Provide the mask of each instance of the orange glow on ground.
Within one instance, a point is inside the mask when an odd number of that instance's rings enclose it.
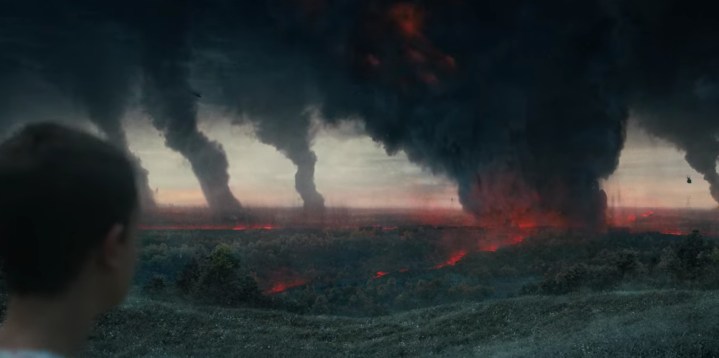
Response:
[[[482,246],[480,249],[480,251],[485,252],[496,252],[499,248],[500,247],[496,244],[487,244],[489,245]]]
[[[277,228],[271,224],[251,225],[203,225],[185,224],[187,225],[179,224],[175,224],[171,225],[142,225],[138,228],[141,230],[191,230],[214,231],[234,231],[257,230],[273,230]]]
[[[276,228],[272,225],[266,224],[263,225],[237,225],[232,227],[233,232],[234,231],[255,230],[272,230]]]
[[[432,268],[436,269],[440,269],[449,266],[453,266],[455,265],[464,258],[467,254],[467,250],[461,249],[451,254],[449,258],[444,262],[437,265]]]
[[[511,238],[510,243],[514,245],[522,243],[525,239],[526,238],[522,235],[515,235]]]
[[[277,282],[273,283],[271,287],[263,292],[266,294],[271,295],[278,294],[284,292],[289,289],[298,287],[306,285],[309,281],[302,279],[293,279],[293,280]]]
[[[626,224],[631,224],[636,223],[641,217],[641,219],[645,219],[650,217],[655,214],[653,210],[649,210],[638,214],[633,213],[626,216],[626,220],[623,222]],[[616,225],[621,225],[621,218],[618,220],[613,223]]]
[[[693,229],[698,229],[705,234],[716,234],[719,230],[715,220],[717,219],[716,214],[696,212],[691,214],[683,213],[669,209],[652,209],[652,210],[636,208],[610,208],[608,212],[608,223],[610,226],[626,230],[637,233],[642,232],[657,232],[662,234],[679,236],[689,234]]]
[[[379,271],[378,271],[373,278],[376,279],[378,279],[385,276],[389,274],[389,272]]]

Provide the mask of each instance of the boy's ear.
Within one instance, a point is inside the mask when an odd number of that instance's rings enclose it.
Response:
[[[124,246],[125,226],[120,224],[114,224],[107,233],[101,244],[98,257],[100,265],[110,269],[114,269],[120,267],[122,263],[123,255],[122,251]]]

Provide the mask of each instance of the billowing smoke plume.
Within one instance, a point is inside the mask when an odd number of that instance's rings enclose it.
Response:
[[[259,139],[276,147],[297,165],[296,186],[308,207],[320,207],[323,201],[312,181],[315,161],[307,108],[318,108],[319,116],[332,124],[347,118],[362,118],[368,134],[391,154],[403,150],[413,162],[455,179],[463,207],[491,225],[557,225],[595,227],[603,225],[606,198],[598,182],[614,172],[624,140],[626,120],[632,111],[647,128],[687,151],[687,160],[711,182],[713,195],[718,198],[716,160],[718,152],[716,118],[719,76],[714,13],[709,4],[675,0],[503,1],[376,0],[152,1],[69,1],[39,18],[37,25],[64,16],[94,19],[87,28],[100,29],[117,22],[129,38],[127,56],[110,56],[99,64],[119,70],[105,79],[119,82],[118,91],[126,92],[124,61],[137,57],[137,69],[142,75],[143,103],[170,146],[188,158],[211,206],[221,212],[240,208],[228,189],[227,161],[222,148],[197,130],[197,100],[226,109],[256,125]],[[91,31],[100,38],[81,45],[83,53],[102,53],[108,44],[102,31]],[[96,104],[106,113],[123,101],[120,96]],[[5,47],[11,36],[2,36],[0,47]],[[94,102],[95,91],[87,91],[87,100]]]
[[[279,19],[290,29],[294,25],[307,29],[306,33],[292,36],[292,42],[305,40],[321,52],[314,60],[323,114],[330,121],[355,116],[363,117],[368,133],[391,153],[403,149],[412,161],[456,179],[462,205],[489,224],[506,225],[557,224],[595,227],[603,224],[606,198],[599,185],[599,180],[611,174],[616,167],[624,139],[624,129],[628,111],[619,77],[618,42],[612,12],[599,3],[554,1],[538,3],[530,1],[497,2],[364,1],[339,3],[315,2],[309,16],[303,16],[304,9]]]
[[[148,174],[137,157],[130,153],[122,123],[122,118],[131,96],[132,78],[137,77],[130,60],[132,52],[118,31],[118,23],[102,16],[103,13],[91,8],[76,8],[77,4],[36,4],[26,2],[5,5],[2,9],[3,17],[2,38],[4,54],[1,64],[3,94],[11,97],[15,92],[34,80],[45,81],[80,105],[90,121],[114,144],[126,152],[134,161],[138,175],[140,189],[145,208],[152,209],[155,205],[148,181]],[[26,108],[15,108],[14,111],[23,113],[5,113],[21,122],[35,119],[26,114],[33,111]],[[87,11],[88,17],[71,16],[76,10],[78,15]],[[53,107],[48,102],[41,102],[36,105]],[[37,93],[20,93],[21,96],[33,96]],[[77,116],[71,114],[68,118],[77,120]],[[7,111],[9,106],[5,105],[2,110]]]
[[[285,113],[285,117],[271,117],[257,122],[257,136],[263,142],[274,146],[296,165],[297,169],[295,176],[295,188],[303,201],[305,209],[315,211],[324,209],[324,197],[317,191],[314,181],[315,164],[317,160],[315,153],[310,148],[310,118],[306,112]],[[269,118],[287,118],[287,121],[274,121]]]
[[[275,12],[263,2],[231,2],[215,1],[205,3],[197,10],[206,15],[197,19],[195,26],[194,46],[197,50],[197,59],[195,67],[205,100],[230,110],[235,123],[252,123],[258,140],[274,147],[294,163],[297,169],[295,176],[295,187],[302,200],[307,211],[313,213],[321,212],[324,208],[324,198],[317,190],[314,180],[315,164],[318,158],[311,148],[313,136],[310,106],[317,104],[316,77],[306,43],[290,45],[283,32],[278,30],[278,19],[271,15]],[[237,14],[243,14],[240,21]]]
[[[149,186],[147,170],[142,167],[140,159],[130,152],[122,120],[132,94],[132,80],[138,75],[130,63],[126,62],[125,57],[131,51],[123,41],[109,41],[116,36],[110,26],[98,28],[96,26],[85,28],[82,34],[85,38],[77,36],[59,43],[64,47],[54,49],[55,53],[67,52],[63,58],[67,71],[64,78],[58,78],[57,74],[62,73],[60,69],[55,75],[59,86],[72,86],[71,90],[86,109],[89,118],[107,138],[111,143],[124,150],[134,162],[140,185],[141,195],[146,209],[155,208],[152,191]]]
[[[228,107],[235,113],[237,124],[248,122],[254,125],[257,138],[262,142],[274,147],[294,163],[297,169],[295,176],[295,187],[304,204],[304,208],[311,212],[321,212],[324,208],[324,197],[317,191],[314,181],[315,164],[317,160],[316,154],[310,149],[314,134],[312,130],[311,113],[307,107],[310,102],[308,96],[311,89],[303,88],[309,81],[292,66],[277,67],[267,70],[264,66],[269,62],[265,62],[261,65],[244,67],[236,63],[231,72],[224,70],[217,72],[218,83],[225,93],[221,104]],[[267,55],[254,53],[255,61]],[[279,71],[284,71],[282,76],[275,77]],[[225,82],[228,77],[234,81]],[[261,67],[266,71],[257,71]],[[211,94],[210,88],[206,93]],[[274,76],[269,73],[274,72]]]
[[[167,145],[185,156],[190,162],[210,206],[218,212],[237,213],[241,206],[229,191],[226,158],[220,145],[211,141],[197,130],[196,109],[197,96],[189,84],[189,69],[192,56],[189,45],[189,10],[187,2],[158,1],[152,2],[115,1],[95,2],[78,0],[49,2],[38,1],[16,2],[3,2],[0,11],[0,56],[1,95],[14,94],[27,87],[33,89],[21,95],[36,97],[39,106],[53,108],[53,112],[42,119],[80,118],[61,106],[55,106],[57,99],[34,93],[38,82],[46,82],[58,88],[61,95],[76,101],[110,141],[129,152],[121,121],[134,90],[140,87],[138,81],[142,79],[143,103],[153,118],[153,124],[165,134]],[[12,103],[1,101],[0,113],[14,122],[30,121],[31,108],[12,108]],[[152,193],[147,182],[147,171],[141,168],[139,159],[135,158],[146,205],[153,206]],[[3,123],[6,128],[12,123]]]
[[[633,108],[641,124],[652,133],[671,142],[686,153],[685,157],[689,165],[703,175],[710,185],[713,198],[719,203],[719,175],[716,170],[719,157],[719,46],[716,41],[719,31],[719,25],[712,9],[692,2],[678,2],[662,1],[643,4],[633,9],[633,47],[635,61],[631,72],[634,77]]]
[[[164,133],[167,146],[181,153],[190,163],[211,209],[220,214],[238,214],[241,208],[239,203],[232,194],[229,188],[228,162],[224,150],[220,144],[209,139],[197,129],[197,99],[199,95],[190,85],[190,64],[192,54],[189,42],[190,10],[187,0],[159,0],[147,3],[147,17],[143,24],[142,33],[142,62],[144,79],[143,88],[144,103],[153,120],[153,125]]]

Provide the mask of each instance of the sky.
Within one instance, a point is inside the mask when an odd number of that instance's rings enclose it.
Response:
[[[318,190],[325,196],[327,206],[404,208],[423,207],[460,208],[457,198],[457,187],[450,179],[430,172],[408,161],[404,153],[388,156],[380,144],[361,134],[362,129],[356,124],[347,123],[338,128],[318,125],[313,147],[318,157],[315,176]],[[631,121],[627,133],[627,140],[617,169],[613,175],[602,182],[611,206],[702,208],[717,207],[709,194],[709,185],[684,161],[684,154],[665,141],[652,137]],[[229,120],[213,117],[201,108],[200,118],[211,118],[200,122],[201,130],[224,147],[230,164],[230,187],[237,198],[246,206],[301,206],[302,202],[294,189],[294,165],[273,147],[261,143],[254,137],[253,128],[248,125],[232,125]],[[133,125],[127,127],[130,148],[142,161],[144,167],[149,170],[150,186],[156,190],[156,199],[160,204],[184,206],[206,205],[203,195],[187,161],[177,153],[165,147],[160,133],[139,113],[132,113]],[[686,176],[690,176],[694,183],[686,184]]]

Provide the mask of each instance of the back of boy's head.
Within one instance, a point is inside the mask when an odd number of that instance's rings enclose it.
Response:
[[[9,290],[12,294],[50,296],[61,293],[77,276],[88,260],[92,250],[99,247],[111,227],[117,223],[126,225],[138,204],[136,183],[132,164],[121,150],[91,135],[55,124],[43,123],[28,125],[0,145],[0,267]]]

